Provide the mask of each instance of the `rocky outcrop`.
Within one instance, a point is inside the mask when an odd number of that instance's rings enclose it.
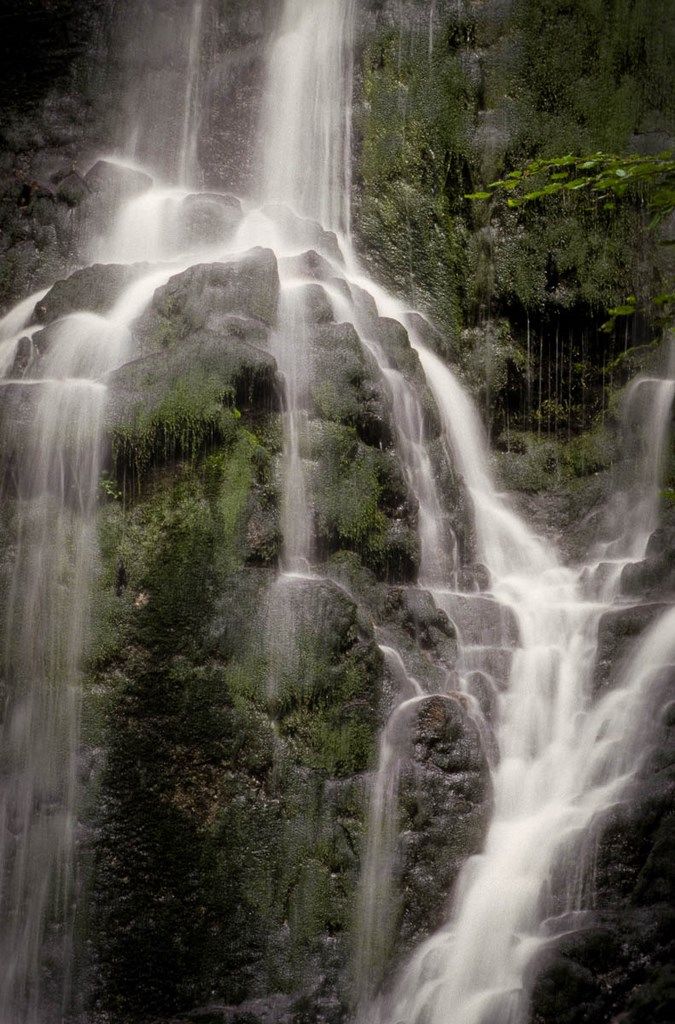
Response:
[[[129,285],[149,270],[148,265],[96,265],[76,271],[66,278],[55,283],[35,307],[35,317],[41,324],[47,324],[72,313],[84,310],[100,314],[109,313],[117,300]]]
[[[402,831],[400,861],[401,910],[400,941],[404,951],[444,923],[448,899],[464,861],[481,849],[490,810],[490,775],[479,729],[472,720],[468,708],[459,696],[436,695],[423,699],[412,707],[409,717],[410,747],[408,756],[401,768],[400,791],[400,810]]]
[[[140,352],[147,353],[166,350],[178,345],[194,331],[230,329],[234,332],[265,339],[276,321],[279,295],[279,281],[276,258],[272,250],[254,249],[240,258],[229,262],[196,265],[174,276],[156,291],[148,308],[134,326],[133,331]]]
[[[598,626],[598,646],[594,677],[594,687],[596,696],[606,689],[611,683],[620,680],[622,666],[626,661],[637,639],[658,617],[668,606],[663,603],[647,603],[620,608],[604,613]]]
[[[657,599],[675,594],[675,523],[671,514],[665,523],[653,533],[649,540],[644,559],[639,562],[627,565],[622,572],[621,587],[623,593],[631,597],[643,597],[647,599]]]

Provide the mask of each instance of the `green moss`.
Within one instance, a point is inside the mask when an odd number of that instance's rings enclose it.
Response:
[[[587,427],[605,404],[603,370],[624,346],[648,339],[659,324],[630,324],[631,342],[599,331],[608,311],[632,294],[645,309],[649,297],[666,290],[664,263],[648,231],[639,193],[610,208],[577,192],[510,211],[506,205],[464,202],[465,193],[482,190],[491,180],[534,159],[568,152],[627,151],[635,144],[648,147],[667,135],[675,103],[668,58],[669,18],[665,0],[647,6],[632,0],[583,0],[571,5],[564,0],[520,0],[508,11],[477,7],[468,18],[448,11],[435,33],[431,50],[426,30],[400,37],[385,30],[366,47],[363,57],[363,106],[357,121],[360,139],[354,224],[375,269],[412,302],[427,309],[447,334],[446,353],[459,358],[470,386],[487,401],[497,432],[508,424],[527,429],[565,414],[573,430]],[[505,362],[492,344],[466,347],[467,333],[491,323],[505,323],[511,349]]]
[[[261,639],[265,592],[272,576],[245,566],[252,493],[269,482],[274,431],[257,439],[236,419],[228,443],[216,443],[204,457],[153,469],[136,501],[125,505],[113,487],[100,513],[101,575],[95,607],[97,626],[85,701],[86,736],[107,751],[95,813],[94,931],[100,1006],[124,1024],[209,1002],[238,1003],[261,990],[297,992],[320,963],[327,934],[334,936],[333,955],[347,956],[347,935],[358,868],[354,845],[363,828],[364,803],[352,793],[351,775],[371,765],[375,753],[381,665],[378,650],[364,634],[351,601],[325,583],[325,613],[319,617],[312,598],[296,636],[302,652],[280,679],[279,699],[269,705],[270,650]]]
[[[499,439],[502,450],[493,455],[498,474],[508,490],[525,492],[537,492],[571,486],[575,480],[587,477],[610,468],[616,458],[616,444],[609,431],[600,421],[590,430],[566,440],[554,437],[521,431],[513,431]]]
[[[426,40],[414,38],[406,52],[401,52],[397,35],[387,33],[366,49],[364,56],[364,82],[365,110],[361,120],[362,147],[359,171],[363,186],[356,206],[356,225],[368,257],[413,304],[432,310],[443,325],[453,332],[458,325],[462,226],[456,218],[453,197],[462,194],[463,157],[467,150],[467,82],[455,53],[448,53],[441,40],[429,62]]]
[[[178,457],[193,461],[208,445],[234,437],[239,413],[232,407],[233,391],[215,379],[200,375],[192,375],[178,380],[157,408],[148,413],[141,407],[131,424],[116,427],[112,436],[113,458],[119,479],[125,479],[128,473],[136,483],[140,483],[151,467]]]
[[[410,528],[410,523],[392,518],[395,511],[399,514],[408,497],[404,483],[395,473],[390,454],[360,443],[354,428],[332,423],[322,423],[320,435],[315,439],[315,455],[317,466],[313,481],[313,493],[316,529],[320,545],[327,551],[344,548],[356,551],[367,565],[380,575],[390,575],[396,578],[408,578],[414,570],[418,557],[416,534]]]

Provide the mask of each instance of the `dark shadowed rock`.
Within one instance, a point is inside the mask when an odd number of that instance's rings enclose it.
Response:
[[[147,264],[136,264],[131,266],[112,264],[95,264],[95,265],[76,271],[67,278],[57,282],[35,307],[35,317],[41,322],[46,324],[74,312],[84,310],[103,314],[109,312],[126,288],[148,270]]]
[[[626,565],[621,576],[621,588],[623,593],[630,596],[659,597],[675,593],[675,520],[662,526],[653,533],[648,543],[644,559],[639,562]]]
[[[402,766],[400,787],[402,907],[400,937],[404,949],[439,926],[443,921],[448,898],[463,862],[480,849],[488,819],[491,793],[489,771],[478,728],[471,718],[464,698],[452,695],[436,695],[417,701],[408,712],[408,755]]]
[[[620,674],[622,664],[628,656],[636,639],[668,606],[662,603],[651,603],[614,609],[607,612],[601,618],[598,631],[598,643],[594,679],[594,691],[596,695],[606,689],[611,680],[616,680]]]
[[[233,335],[202,330],[192,334],[185,345],[166,352],[152,354],[126,364],[106,377],[109,395],[107,416],[109,428],[117,428],[136,423],[141,415],[147,421],[179,388],[186,402],[193,391],[196,399],[206,389],[220,389],[224,395],[230,389],[238,408],[262,404],[269,408],[273,407],[276,391],[276,363],[269,354]]]
[[[147,191],[152,187],[153,181],[150,176],[139,170],[106,160],[98,160],[84,176],[84,180],[90,192],[105,204],[114,204],[133,197]]]

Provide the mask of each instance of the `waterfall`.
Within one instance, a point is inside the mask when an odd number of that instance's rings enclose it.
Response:
[[[494,685],[493,813],[483,850],[464,865],[443,927],[413,951],[392,982],[385,969],[393,944],[399,781],[410,716],[430,695],[389,640],[379,645],[394,691],[372,779],[355,939],[355,1018],[359,1024],[448,1024],[525,1024],[531,979],[541,951],[569,926],[571,911],[584,909],[577,892],[561,915],[550,919],[545,890],[555,869],[574,862],[585,836],[626,793],[648,747],[645,731],[659,669],[675,660],[675,611],[665,612],[642,638],[610,693],[594,700],[592,682],[600,617],[616,604],[623,567],[641,559],[658,519],[658,491],[675,388],[673,376],[640,379],[627,390],[623,419],[634,457],[634,475],[622,484],[588,564],[566,566],[553,543],[534,534],[492,477],[488,441],[477,409],[452,370],[426,345],[407,307],[364,274],[350,236],[352,69],[356,0],[285,0],[270,52],[257,151],[261,170],[255,197],[244,204],[225,194],[196,192],[206,3],[184,4],[177,33],[159,18],[156,55],[121,103],[125,156],[151,163],[156,172],[146,189],[119,204],[110,230],[97,243],[97,256],[128,265],[148,260],[106,315],[82,309],[46,326],[49,345],[39,346],[36,308],[47,292],[31,295],[0,321],[0,378],[3,442],[0,482],[11,514],[12,551],[4,613],[3,710],[0,739],[0,1024],[58,1024],[70,1002],[77,849],[76,844],[81,663],[96,556],[95,518],[106,408],[105,375],[133,357],[131,327],[168,279],[202,262],[228,262],[255,245],[273,248],[279,266],[280,302],[271,342],[283,388],[282,514],[283,555],[264,610],[267,653],[276,666],[266,684],[271,708],[287,675],[299,670],[298,642],[304,622],[324,615],[315,584],[324,582],[314,535],[311,378],[314,368],[312,332],[318,321],[354,325],[367,365],[376,368],[390,411],[394,441],[407,486],[417,503],[420,567],[415,586],[426,589],[455,622],[466,602],[488,602],[501,616],[494,635],[465,636],[458,679],[445,669],[446,697],[456,701],[472,693],[472,669],[486,667],[491,652],[509,646],[504,692]],[[490,575],[490,591],[479,595],[462,590],[458,546],[444,502],[428,407],[429,394],[440,423],[442,444],[470,502],[478,557]],[[186,210],[193,199],[208,204],[209,232],[186,229]],[[148,56],[131,31],[127,46],[139,62]],[[315,279],[301,262],[308,252],[323,269]],[[28,365],[19,369],[15,355],[27,339]],[[242,217],[233,229],[224,211],[236,208]],[[396,359],[393,330],[408,361]],[[436,9],[432,4],[429,25],[431,52]]]
[[[515,615],[520,640],[513,654],[507,690],[499,702],[493,816],[483,852],[465,865],[447,925],[411,957],[390,997],[363,1006],[363,994],[373,985],[369,973],[386,938],[393,836],[396,825],[397,762],[389,737],[398,710],[385,730],[371,804],[358,945],[359,1019],[387,1024],[396,1019],[447,1024],[449,1011],[455,1024],[525,1021],[528,1003],[528,980],[539,949],[557,932],[555,922],[544,921],[546,885],[551,872],[601,815],[621,796],[640,759],[615,756],[624,726],[642,717],[650,678],[674,657],[670,612],[645,639],[625,683],[594,708],[591,687],[599,620],[615,595],[611,587],[598,594],[584,592],[586,567],[566,568],[552,545],[536,536],[498,490],[490,473],[487,441],[477,411],[449,368],[421,342],[401,305],[362,275],[345,229],[340,235],[350,298],[340,291],[330,292],[336,316],[353,322],[388,386],[396,421],[398,448],[409,483],[420,503],[420,527],[423,557],[421,581],[431,585],[440,606],[452,581],[447,536],[441,540],[439,510],[416,398],[370,333],[359,290],[374,299],[377,313],[406,325],[441,415],[445,437],[473,505],[478,555],[491,574],[491,596]],[[319,96],[315,107],[325,111],[326,131],[333,126],[336,106],[325,98],[340,96],[343,33],[328,56],[321,32],[315,48],[319,69],[308,71],[304,29],[311,19],[298,26],[298,1],[286,3],[281,41],[270,62],[275,92],[284,102],[270,105],[275,120],[264,135],[267,175],[281,198],[332,228],[345,221],[336,215],[324,162],[326,148],[318,145],[312,160],[300,137],[303,118],[307,118],[307,138],[315,139],[315,122],[307,116],[306,97]],[[646,446],[635,481],[650,509],[637,512],[641,532],[614,543],[613,556],[620,566],[641,557],[655,520],[655,499],[672,398],[672,381],[662,382],[647,425],[657,450]],[[315,74],[321,78],[316,88],[306,89]],[[446,566],[432,575],[429,566]]]
[[[284,0],[280,31],[270,54],[264,119],[260,136],[261,162],[264,169],[261,193],[265,200],[284,202],[302,215],[316,219],[329,230],[348,230],[350,215],[350,153],[352,72],[351,58],[355,0]]]
[[[186,265],[175,264],[139,273],[106,316],[83,311],[64,316],[43,329],[36,321],[36,308],[49,289],[30,295],[0,321],[0,389],[2,401],[2,450],[0,456],[0,485],[7,513],[3,525],[12,540],[9,580],[4,599],[2,682],[3,706],[0,727],[0,1019],[3,1024],[58,1024],[70,1008],[74,954],[73,933],[78,894],[76,837],[80,778],[78,771],[82,652],[89,624],[90,589],[98,554],[96,519],[106,400],[105,374],[129,358],[130,328],[158,287]],[[180,248],[166,226],[175,222],[175,205],[150,202],[151,214],[133,224],[123,207],[105,244],[121,262],[134,262],[144,231],[154,239],[153,258]],[[193,4],[183,97],[184,118],[176,168],[183,185],[196,176],[197,105],[203,0]],[[17,365],[18,346],[28,344],[27,364]],[[32,340],[39,331],[48,341],[37,347]]]

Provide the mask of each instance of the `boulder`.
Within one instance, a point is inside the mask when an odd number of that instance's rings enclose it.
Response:
[[[180,216],[180,239],[190,248],[200,244],[204,245],[217,244],[227,241],[232,237],[243,219],[243,213],[240,200],[228,193],[199,193],[186,196],[181,205]]]
[[[407,751],[401,766],[399,803],[401,823],[399,885],[402,894],[399,938],[401,951],[408,949],[443,923],[449,896],[463,863],[481,848],[488,820],[491,793],[489,769],[478,728],[470,716],[466,701],[458,695],[436,695],[417,700],[409,709]]]
[[[636,638],[661,614],[667,609],[667,605],[660,603],[650,603],[616,608],[604,613],[600,620],[598,631],[598,642],[594,678],[594,696],[597,696],[608,688],[612,681],[616,681],[620,674],[622,665],[630,654]]]
[[[314,250],[328,259],[340,263],[344,262],[336,234],[323,228],[318,222],[295,214],[288,206],[271,204],[263,207],[263,213],[278,226],[285,242],[289,247],[302,247]]]
[[[428,388],[418,355],[411,346],[407,330],[396,320],[382,317],[378,317],[369,324],[368,329],[374,341],[379,345],[389,366],[393,369],[398,370],[407,381],[416,385],[415,392],[419,396],[425,431],[429,439],[437,438],[441,434],[440,420],[435,402]]]
[[[56,186],[56,196],[59,201],[64,203],[69,207],[73,208],[78,206],[87,198],[90,193],[90,189],[85,180],[74,168],[69,173],[62,177],[60,177]]]
[[[675,592],[675,521],[664,524],[650,536],[643,561],[626,564],[621,577],[621,592],[632,597],[658,598]]]
[[[305,325],[328,324],[334,321],[333,307],[324,288],[319,283],[302,285],[298,290],[303,310],[303,319]]]
[[[397,622],[413,643],[423,651],[434,654],[435,659],[449,669],[454,668],[457,656],[457,633],[454,625],[443,610],[438,607],[430,593],[418,587],[393,587],[389,590],[387,602],[387,617]]]
[[[493,598],[484,594],[468,594],[445,591],[438,594],[437,601],[457,628],[460,641],[463,645],[480,646],[512,647],[518,644],[518,627],[513,611]]]
[[[458,589],[467,592],[478,592],[490,589],[490,576],[488,568],[480,563],[471,565],[463,565],[458,572]]]
[[[350,323],[337,324],[324,322],[316,325],[311,331],[309,340],[312,352],[310,388],[315,414],[322,418],[354,426],[359,436],[365,443],[386,446],[392,443],[393,437],[383,388],[376,368],[364,352],[356,330]]]
[[[119,429],[135,424],[141,415],[146,420],[159,411],[179,386],[185,393],[184,397],[188,402],[188,392],[194,392],[194,402],[198,403],[200,390],[217,388],[225,395],[230,388],[237,408],[262,404],[269,408],[273,405],[276,393],[276,364],[269,354],[232,334],[201,330],[192,334],[186,344],[161,353],[154,353],[128,363],[108,375],[106,382],[108,389],[107,421],[109,429]]]
[[[330,263],[315,250],[308,250],[298,255],[290,257],[283,257],[280,261],[280,266],[288,276],[305,277],[320,281],[329,281],[334,275],[334,270]]]
[[[36,304],[34,316],[42,323],[46,324],[72,313],[83,310],[104,314],[110,311],[125,289],[149,269],[147,264],[124,265],[112,264],[95,264],[95,265],[76,271],[67,278],[56,282],[46,295]]]
[[[106,204],[115,204],[141,194],[149,190],[153,184],[153,179],[147,174],[137,169],[114,162],[105,160],[98,160],[86,174],[84,180],[90,193]]]
[[[261,340],[276,320],[279,294],[279,281],[276,259],[272,250],[256,248],[229,262],[196,265],[173,277],[156,291],[150,306],[134,325],[134,337],[143,352],[157,351],[179,345],[193,332],[203,330],[225,330],[230,334],[234,322],[238,320],[240,333],[256,332]]]

